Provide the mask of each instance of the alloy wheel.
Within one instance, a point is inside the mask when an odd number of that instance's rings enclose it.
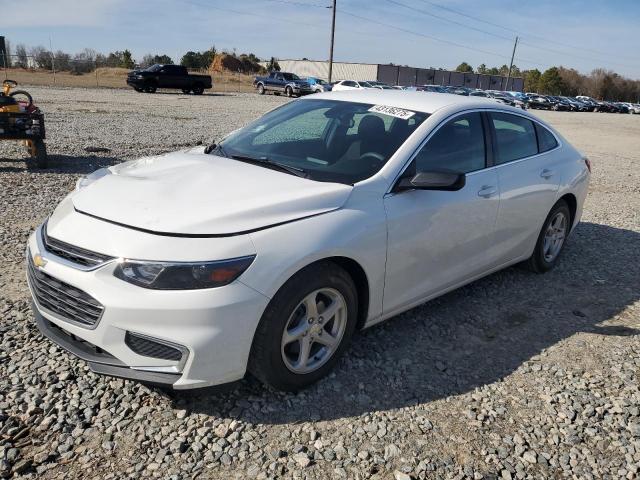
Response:
[[[552,219],[549,223],[543,241],[543,252],[544,260],[549,263],[553,262],[560,252],[564,243],[566,237],[567,221],[565,214],[560,210]]]
[[[323,288],[310,293],[298,304],[289,318],[284,329],[281,342],[281,352],[282,358],[287,368],[295,374],[304,374],[312,372],[318,369],[328,361],[339,347],[347,325],[347,308],[345,299],[338,291],[332,288]]]

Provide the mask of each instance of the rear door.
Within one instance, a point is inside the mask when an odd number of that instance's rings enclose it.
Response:
[[[384,200],[388,227],[388,248],[384,300],[384,313],[392,313],[420,302],[429,297],[484,273],[496,261],[490,254],[499,202],[497,173],[490,163],[491,144],[487,124],[481,113],[476,111],[456,115],[438,128],[419,151],[409,167],[408,172],[448,170],[466,174],[466,185],[458,191],[410,190],[387,194]]]
[[[556,150],[559,146],[559,142],[555,135],[543,126],[521,115],[501,112],[491,112],[489,116],[495,148],[495,159],[500,189],[500,208],[496,226],[496,241],[493,248],[500,252],[503,261],[508,261],[531,254],[543,223],[555,202],[560,182],[560,160]]]

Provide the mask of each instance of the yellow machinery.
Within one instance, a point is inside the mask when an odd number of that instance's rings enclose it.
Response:
[[[2,84],[2,91],[0,95],[0,140],[16,140],[24,142],[30,155],[35,161],[38,168],[47,168],[47,157],[46,146],[44,142],[45,136],[44,115],[34,104],[31,96],[28,92],[21,90],[11,91],[17,86],[17,82],[10,80],[5,80]]]

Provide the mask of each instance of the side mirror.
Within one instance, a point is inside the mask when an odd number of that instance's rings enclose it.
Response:
[[[466,177],[464,173],[450,172],[441,172],[434,171],[430,172],[419,172],[414,175],[401,178],[396,185],[395,191],[399,191],[415,189],[424,190],[433,190],[456,191],[462,189],[465,185],[466,181]]]

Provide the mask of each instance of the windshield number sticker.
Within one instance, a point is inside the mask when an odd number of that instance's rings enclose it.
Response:
[[[382,114],[387,115],[405,120],[407,120],[415,115],[415,112],[399,108],[389,106],[381,105],[375,105],[368,110],[370,112]]]

